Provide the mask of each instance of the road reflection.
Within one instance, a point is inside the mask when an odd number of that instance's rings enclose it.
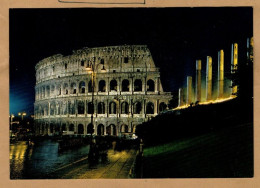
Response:
[[[33,146],[28,146],[26,142],[22,141],[15,143],[10,145],[10,179],[41,179],[46,178],[49,173],[60,167],[87,156],[89,152],[89,146],[84,146],[77,149],[63,151],[62,153],[58,152],[58,142],[49,140],[44,140],[43,142],[37,143]]]

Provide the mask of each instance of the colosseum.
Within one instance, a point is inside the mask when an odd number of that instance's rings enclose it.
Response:
[[[156,67],[150,52],[146,45],[125,45],[123,46],[113,46],[93,48],[84,48],[79,50],[73,51],[72,55],[66,56],[59,54],[41,60],[35,67],[36,71],[35,101],[34,105],[35,115],[35,130],[38,135],[70,134],[85,135],[90,134],[99,135],[132,136],[135,132],[136,126],[150,119],[166,109],[169,101],[173,96],[168,92],[164,92],[161,84],[159,68]]]

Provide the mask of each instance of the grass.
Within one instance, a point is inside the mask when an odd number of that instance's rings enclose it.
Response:
[[[197,136],[173,141],[166,144],[150,147],[144,149],[144,163],[143,178],[211,178],[246,177],[253,177],[253,128],[252,124],[244,124],[227,128]]]

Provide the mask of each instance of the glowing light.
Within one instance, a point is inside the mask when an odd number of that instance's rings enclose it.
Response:
[[[197,104],[202,105],[206,105],[220,103],[228,101],[233,99],[237,97],[235,96],[231,96],[227,98],[221,98],[217,99],[204,102],[200,102]],[[183,106],[179,106],[173,109],[172,110],[172,111],[176,110],[183,109],[190,107],[190,105],[181,105]]]

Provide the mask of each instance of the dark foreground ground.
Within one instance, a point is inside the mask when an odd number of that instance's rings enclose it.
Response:
[[[143,168],[143,178],[212,178],[245,177],[253,177],[253,124],[242,124],[232,127],[230,127],[188,138],[181,139],[164,144],[146,148],[144,149]]]

